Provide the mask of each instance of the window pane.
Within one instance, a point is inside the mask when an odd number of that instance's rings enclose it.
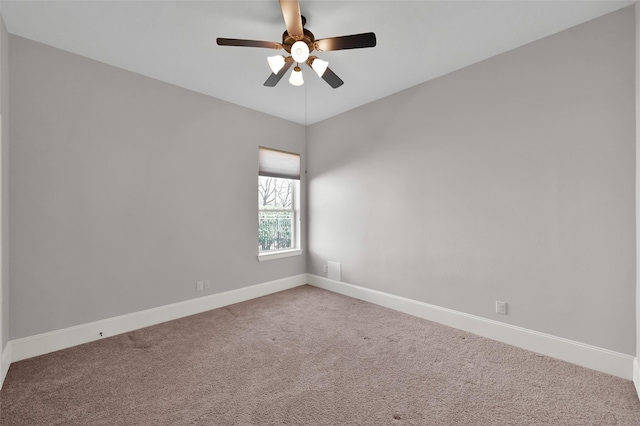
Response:
[[[289,248],[293,248],[292,228],[293,222],[293,212],[271,211],[259,211],[259,251],[276,250],[280,250]]]
[[[290,210],[293,206],[292,193],[294,181],[289,179],[276,178],[260,176],[259,178],[258,209],[285,209]]]

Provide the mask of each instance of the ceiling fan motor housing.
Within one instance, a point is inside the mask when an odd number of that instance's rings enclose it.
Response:
[[[282,45],[284,49],[287,53],[291,54],[291,49],[294,43],[298,41],[303,41],[308,47],[311,53],[314,49],[315,38],[312,32],[306,29],[303,29],[304,34],[301,39],[297,39],[289,35],[289,33],[285,30],[282,36]]]

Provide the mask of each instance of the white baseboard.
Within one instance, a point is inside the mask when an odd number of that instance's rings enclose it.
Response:
[[[352,297],[446,325],[515,346],[575,364],[630,380],[634,379],[634,361],[635,357],[606,349],[535,331],[464,313],[414,300],[342,282],[335,281],[308,273],[308,283],[314,286]],[[640,383],[640,376],[636,385]]]
[[[639,398],[640,398],[640,366],[638,358],[636,357],[633,363],[633,380],[635,388]]]
[[[0,356],[0,389],[1,389],[9,369],[11,363],[12,351],[11,352],[12,346],[11,342],[7,342],[7,344],[2,352]]]
[[[10,361],[14,362],[97,340],[107,337],[128,332],[157,324],[248,300],[302,285],[307,284],[307,273],[299,275],[198,298],[137,312],[36,335],[10,341]]]
[[[295,276],[146,310],[15,340],[9,341],[1,355],[0,370],[0,389],[8,371],[10,363],[157,324],[248,300],[302,285],[308,284],[386,307],[509,344],[633,381],[640,397],[640,365],[635,357],[605,349],[464,313],[402,297],[309,274]]]

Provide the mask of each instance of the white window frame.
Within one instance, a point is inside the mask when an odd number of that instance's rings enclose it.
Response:
[[[286,177],[278,177],[281,179],[288,179],[292,181],[292,209],[261,209],[258,205],[258,220],[262,211],[267,211],[276,212],[280,211],[285,212],[291,212],[293,216],[292,221],[292,248],[264,251],[260,251],[259,246],[257,257],[259,261],[265,261],[301,255],[303,251],[301,248],[301,230],[300,197],[301,186],[300,179],[294,179]],[[260,148],[263,149],[278,151],[268,148]],[[261,177],[258,176],[258,183]],[[293,154],[298,156],[300,154]],[[259,228],[259,220],[258,225]]]
[[[297,256],[302,254],[302,250],[300,247],[300,230],[301,226],[300,203],[300,181],[291,179],[293,181],[292,190],[292,209],[258,209],[258,218],[261,211],[274,212],[291,212],[293,216],[292,221],[292,243],[293,247],[284,249],[264,251],[258,251],[258,261],[271,260],[288,257]]]

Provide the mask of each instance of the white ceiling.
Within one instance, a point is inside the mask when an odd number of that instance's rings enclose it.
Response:
[[[271,74],[265,58],[277,51],[257,48],[216,46],[216,37],[255,39],[280,42],[284,24],[277,0],[244,1],[146,1],[136,0],[114,1],[1,1],[0,6],[8,32],[198,92],[302,124],[311,124],[581,23],[634,3],[630,1],[482,1],[300,1],[302,14],[307,18],[307,27],[318,39],[372,31],[377,35],[377,46],[373,48],[318,53],[346,83],[334,90],[307,68],[303,68],[305,83],[302,87],[291,86],[286,75],[275,88],[263,87],[263,81]]]

